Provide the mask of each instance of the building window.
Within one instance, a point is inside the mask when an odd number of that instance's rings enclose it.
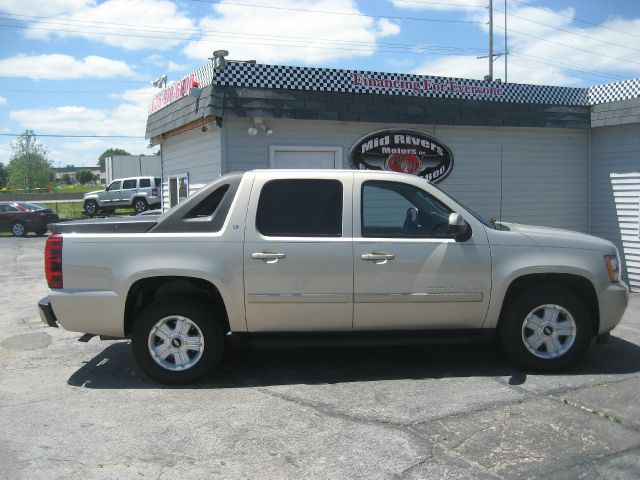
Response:
[[[189,193],[188,188],[188,174],[182,174],[176,175],[169,176],[169,199],[170,207],[174,206],[187,197]]]
[[[269,151],[269,164],[270,168],[288,169],[331,169],[342,168],[342,147],[324,146],[295,146],[271,145]]]

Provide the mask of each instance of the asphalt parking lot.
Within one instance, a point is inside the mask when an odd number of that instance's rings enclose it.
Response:
[[[41,325],[35,303],[46,294],[42,255],[45,239],[0,237],[0,468],[0,479],[178,478],[183,479],[359,479],[578,478],[637,479],[640,474],[640,295],[635,294],[622,322],[607,345],[593,346],[581,364],[561,375],[539,375],[516,370],[492,344],[399,348],[322,349],[234,349],[226,353],[219,371],[203,384],[187,388],[163,387],[147,379],[136,367],[127,341],[78,343],[79,334]]]

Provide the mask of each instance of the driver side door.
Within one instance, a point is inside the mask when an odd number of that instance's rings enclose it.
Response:
[[[383,180],[368,180],[363,176],[354,182],[354,192],[360,192],[354,205],[354,330],[394,330],[479,328],[484,321],[490,296],[491,268],[488,240],[483,227],[476,225],[469,240],[458,242],[448,235],[448,216],[455,210],[416,184]],[[469,215],[463,211],[457,211],[469,222]]]

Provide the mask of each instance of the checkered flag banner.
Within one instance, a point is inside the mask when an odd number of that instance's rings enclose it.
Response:
[[[186,95],[194,80],[201,86],[209,85],[277,89],[283,89],[364,94],[379,94],[503,102],[550,104],[573,106],[585,106],[640,97],[640,78],[586,88],[581,88],[490,82],[469,79],[376,72],[259,64],[251,62],[228,61],[224,70],[214,70],[212,64],[207,64],[173,83],[153,98],[150,113]]]

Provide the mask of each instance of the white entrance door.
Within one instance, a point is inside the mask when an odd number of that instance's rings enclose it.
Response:
[[[341,168],[342,160],[342,151],[341,147],[308,147],[272,146],[270,149],[270,168],[287,169],[330,169]]]

